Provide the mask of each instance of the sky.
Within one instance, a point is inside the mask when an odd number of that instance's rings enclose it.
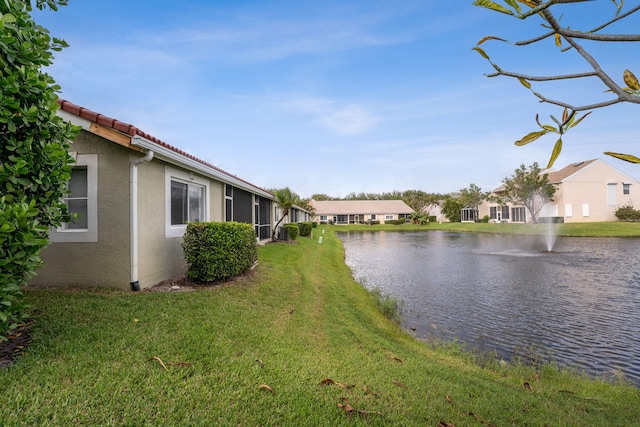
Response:
[[[69,0],[69,5],[54,11],[33,12],[35,21],[71,45],[55,55],[54,64],[46,69],[61,87],[60,98],[125,122],[265,189],[289,187],[303,198],[319,193],[341,198],[352,193],[377,193],[412,190],[446,194],[475,184],[485,191],[495,188],[521,164],[545,166],[558,136],[548,135],[522,148],[512,143],[538,128],[534,117],[552,125],[550,114],[561,117],[562,109],[543,104],[516,80],[505,77],[487,78],[494,68],[472,48],[486,35],[498,36],[513,42],[530,39],[545,31],[537,17],[524,21],[472,5],[470,1],[325,0],[315,1],[283,0],[137,0]],[[563,138],[564,148],[555,165],[556,169],[578,161],[599,158],[633,177],[640,177],[640,167],[602,155],[605,150],[639,155],[638,104],[624,104],[595,111]],[[551,39],[524,48],[492,40],[482,45],[493,61],[504,69],[539,76],[591,70],[573,51],[560,52]],[[584,44],[602,65],[622,85],[622,73],[627,67],[640,77],[640,47],[638,43]],[[533,89],[552,98],[577,103],[589,103],[607,98],[603,84],[593,78],[575,82],[534,83]],[[562,23],[586,31],[615,16],[615,5],[608,0],[563,6]],[[608,33],[638,33],[640,13],[615,24]]]

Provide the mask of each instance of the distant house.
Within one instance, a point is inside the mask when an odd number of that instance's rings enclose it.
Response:
[[[382,224],[390,220],[394,220],[403,219],[408,220],[410,215],[414,212],[407,204],[400,200],[346,200],[318,201],[312,200],[311,203],[315,210],[315,214],[314,221],[327,224],[362,224],[377,221]]]
[[[277,218],[282,215],[272,193],[164,142],[132,125],[103,115],[60,99],[59,116],[83,128],[69,150],[76,160],[69,184],[70,193],[66,201],[70,211],[78,215],[77,219],[50,231],[51,245],[40,253],[45,263],[30,284],[103,286],[136,289],[149,287],[184,273],[186,268],[182,247],[182,238],[188,222],[219,221],[236,221],[254,225],[257,241],[268,241]],[[295,217],[309,220],[309,213],[296,208]]]
[[[595,159],[571,164],[557,171],[548,171],[549,182],[556,186],[554,201],[544,205],[540,213],[539,217],[562,217],[564,222],[585,222],[616,221],[615,212],[620,207],[630,204],[640,209],[640,182],[603,161],[599,159]],[[530,214],[524,206],[502,206],[495,203],[485,202],[480,207],[480,216],[489,215],[491,221],[506,222],[531,222]],[[502,186],[493,191],[494,195],[498,195],[504,187]]]

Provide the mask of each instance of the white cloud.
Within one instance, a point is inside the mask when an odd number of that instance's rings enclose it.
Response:
[[[285,105],[302,113],[311,116],[314,122],[340,135],[362,135],[374,128],[378,121],[367,109],[360,105],[356,104],[340,104],[335,101],[318,98],[305,97],[286,102]]]

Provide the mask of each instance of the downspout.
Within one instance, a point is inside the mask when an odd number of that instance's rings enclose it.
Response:
[[[151,161],[154,156],[154,152],[150,149],[144,157],[137,158],[131,162],[130,167],[130,262],[131,266],[130,279],[130,286],[132,291],[140,291],[140,285],[138,279],[138,173],[137,169],[138,165]]]

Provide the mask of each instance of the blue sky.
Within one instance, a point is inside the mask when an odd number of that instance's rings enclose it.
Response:
[[[493,68],[472,49],[483,36],[493,35],[516,41],[540,34],[540,20],[523,21],[470,5],[471,1],[327,0],[323,1],[193,0],[178,1],[70,0],[68,7],[34,14],[36,21],[71,45],[57,55],[48,71],[62,87],[61,98],[134,125],[160,139],[264,188],[290,187],[304,198],[318,192],[341,198],[351,192],[377,193],[412,189],[444,193],[477,184],[485,191],[496,187],[522,163],[546,165],[556,138],[547,136],[526,147],[515,147],[512,142],[537,129],[535,114],[540,113],[541,121],[550,123],[549,114],[561,115],[559,108],[543,105],[514,79],[485,77]],[[638,105],[623,105],[595,111],[567,136],[557,166],[598,157],[636,178],[640,168],[602,155],[603,150],[639,154]],[[483,44],[490,56],[505,69],[533,74],[552,74],[588,70],[573,52],[560,53],[551,40],[530,48],[518,48],[497,42]],[[625,67],[640,75],[639,47],[630,43],[593,47],[602,66],[620,79]],[[615,13],[612,1],[601,0],[566,8],[563,20],[575,29],[589,29]],[[538,84],[533,88],[551,97],[576,102],[606,98],[601,83],[593,80],[569,85]],[[638,17],[633,16],[610,32],[638,32]]]

